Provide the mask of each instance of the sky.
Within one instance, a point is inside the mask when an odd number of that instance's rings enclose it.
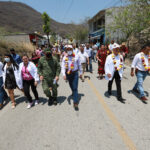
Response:
[[[11,1],[15,1],[24,3],[30,6],[35,9],[39,12],[44,13],[42,12],[47,12],[50,17],[55,20],[62,23],[69,23],[73,22],[77,24],[81,23],[86,17],[90,17],[90,18],[97,14],[100,10],[111,7],[113,7],[121,5],[121,0],[8,0]],[[9,1],[7,0],[0,0],[1,1]]]

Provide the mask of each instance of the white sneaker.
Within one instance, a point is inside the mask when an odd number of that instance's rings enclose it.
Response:
[[[32,101],[32,103],[28,103],[27,109],[30,109],[32,107],[33,103]]]
[[[39,104],[38,100],[35,100],[35,105],[38,105]]]

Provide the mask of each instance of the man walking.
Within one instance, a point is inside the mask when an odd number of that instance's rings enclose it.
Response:
[[[87,43],[85,48],[84,51],[88,54],[89,58],[89,64],[86,64],[86,71],[89,71],[89,69],[91,74],[92,72],[92,49],[90,47],[88,43]]]
[[[134,87],[133,86],[133,91],[140,94],[140,98],[142,101],[146,101],[148,99],[145,96],[144,90],[143,87],[143,83],[148,74],[149,71],[150,73],[150,44],[147,44],[143,46],[142,50],[143,51],[135,55],[134,59],[132,63],[131,70],[131,75],[133,78],[134,74],[134,70],[135,68],[135,72],[137,79],[137,81]]]
[[[54,104],[55,105],[57,105],[57,81],[59,80],[59,76],[61,69],[61,68],[58,61],[52,56],[52,53],[50,49],[48,48],[44,50],[45,56],[41,57],[38,64],[38,71],[40,78],[40,79],[42,82],[42,84],[43,90],[46,95],[49,99],[48,101],[48,105],[50,106]]]
[[[122,55],[119,54],[120,50],[120,46],[117,44],[115,44],[113,48],[113,53],[107,56],[105,64],[105,68],[106,80],[109,80],[108,85],[108,93],[109,95],[113,94],[111,93],[113,81],[115,79],[116,84],[117,88],[117,98],[120,102],[124,103],[125,99],[122,98],[121,82],[122,77],[123,73],[123,59]]]
[[[86,66],[86,62],[89,66],[89,59],[88,55],[84,50],[84,46],[82,45],[80,45],[80,52],[78,54],[79,57],[81,62],[83,72],[82,77],[82,82],[84,82],[85,78],[84,74],[85,72]]]
[[[62,61],[62,72],[64,80],[68,80],[69,82],[70,87],[72,91],[72,94],[74,102],[74,106],[75,110],[78,110],[78,82],[79,77],[78,74],[78,70],[80,73],[80,78],[82,78],[82,69],[80,60],[77,54],[76,55],[73,53],[73,49],[72,45],[66,45],[65,47],[67,51],[67,55],[65,56],[64,57]]]

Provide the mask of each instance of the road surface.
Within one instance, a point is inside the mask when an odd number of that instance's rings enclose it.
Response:
[[[11,108],[11,103],[7,104],[0,112],[0,150],[150,150],[150,97],[147,104],[142,102],[132,93],[130,91],[135,83],[136,78],[130,78],[130,69],[128,66],[125,70],[122,82],[122,88],[123,96],[126,100],[125,105],[116,100],[116,87],[114,81],[113,88],[113,96],[109,97],[107,95],[107,80],[97,80],[97,64],[93,62],[94,70],[93,74],[87,73],[85,74],[90,77],[83,83],[79,81],[79,99],[80,97],[79,111],[74,111],[73,106],[73,102],[71,96],[71,92],[68,83],[62,80],[62,76],[60,76],[59,87],[59,97],[58,95],[59,105],[50,107],[47,104],[47,100],[43,92],[41,85],[38,86],[38,90],[40,97],[40,104],[29,109],[26,109],[26,99],[20,91],[16,91],[16,96],[17,106],[13,111]],[[144,83],[144,87],[148,94],[150,91],[150,77],[147,77]]]

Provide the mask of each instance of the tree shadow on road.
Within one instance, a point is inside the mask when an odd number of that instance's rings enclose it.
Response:
[[[73,100],[73,96],[71,95],[70,95],[67,100],[69,105],[71,105],[71,100]],[[79,92],[78,97],[78,98],[79,104],[81,100],[84,95],[85,94],[80,94]]]
[[[139,100],[143,103],[145,104],[149,104],[145,101],[142,101],[139,96],[140,95],[132,90],[128,90],[128,93],[131,94],[132,94]],[[149,98],[149,93],[146,91],[144,91],[144,92],[147,98],[148,96]]]

